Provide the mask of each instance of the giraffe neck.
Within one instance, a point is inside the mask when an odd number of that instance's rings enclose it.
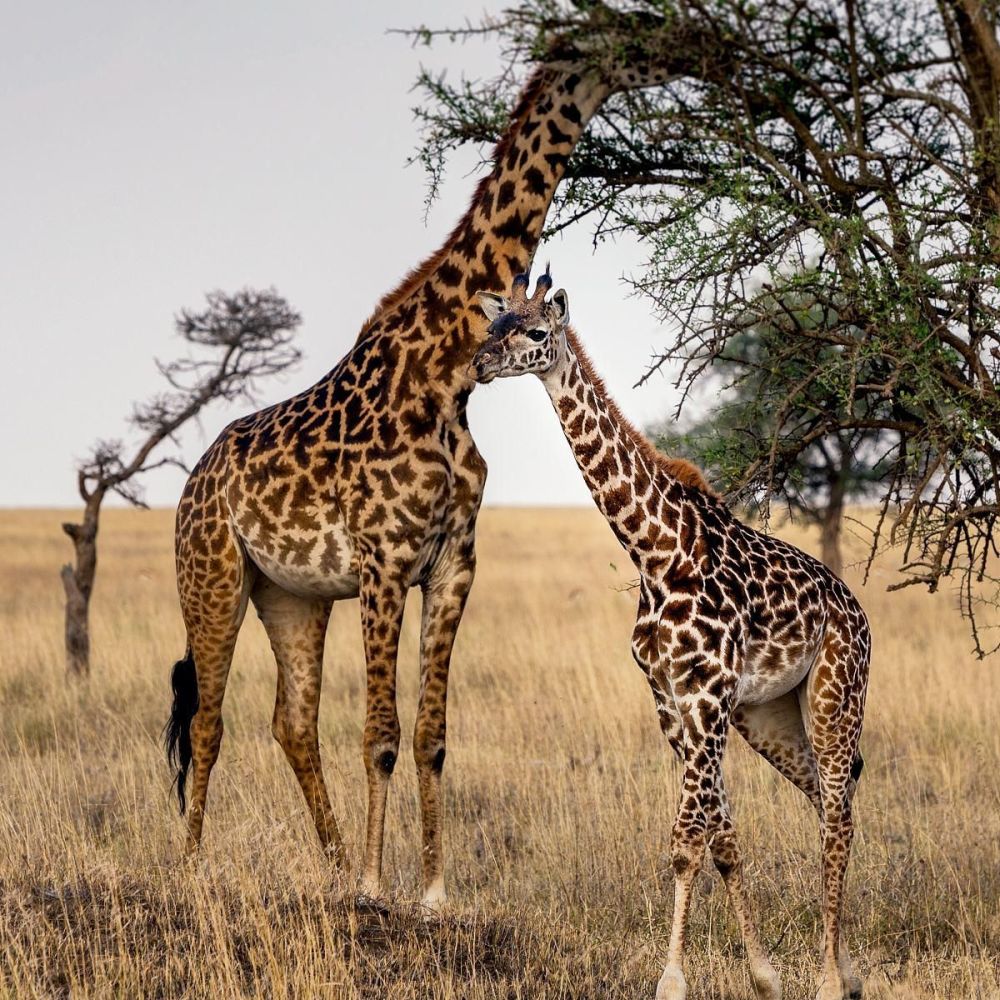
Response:
[[[685,485],[706,488],[697,469],[685,462],[659,455],[647,439],[625,418],[597,375],[575,335],[567,329],[565,351],[556,365],[542,378],[582,474],[597,505],[634,561],[641,565],[645,553],[669,551],[688,540],[680,538],[684,530]],[[660,503],[661,496],[670,502]]]
[[[358,342],[382,330],[422,356],[419,368],[427,382],[445,396],[456,396],[472,389],[467,365],[483,337],[485,324],[476,301],[476,292],[506,289],[515,275],[529,270],[548,209],[572,151],[595,112],[611,92],[611,87],[591,73],[547,66],[536,72],[522,92],[507,131],[494,152],[492,172],[481,180],[468,210],[441,248],[402,281],[400,286],[384,298],[363,328]]]

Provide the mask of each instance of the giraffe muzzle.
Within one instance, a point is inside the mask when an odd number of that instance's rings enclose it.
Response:
[[[495,379],[501,370],[501,351],[497,345],[487,343],[477,352],[470,366],[469,373],[476,382],[482,384],[487,384]]]

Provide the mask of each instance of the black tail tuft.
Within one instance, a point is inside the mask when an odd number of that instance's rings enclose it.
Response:
[[[854,759],[851,770],[851,777],[856,784],[859,780],[864,767],[864,761],[859,751]]]
[[[191,723],[199,707],[197,676],[193,654],[189,646],[184,659],[175,663],[171,677],[173,699],[170,717],[164,729],[163,738],[169,764],[177,769],[175,778],[180,810],[183,815],[186,808],[185,786],[192,755],[190,731]]]

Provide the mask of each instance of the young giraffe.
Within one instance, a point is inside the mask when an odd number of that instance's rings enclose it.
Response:
[[[780,982],[762,947],[744,893],[741,861],[723,783],[721,764],[730,725],[808,797],[820,815],[823,865],[824,966],[818,1000],[859,998],[862,990],[841,937],[842,896],[852,834],[851,801],[862,766],[859,745],[870,654],[870,633],[864,612],[847,587],[827,567],[789,544],[756,531],[732,517],[692,464],[660,455],[615,407],[568,324],[568,299],[562,289],[545,301],[552,280],[545,274],[529,300],[527,276],[516,277],[509,297],[483,293],[479,298],[490,323],[488,339],[475,356],[472,367],[479,382],[531,372],[541,377],[593,497],[641,574],[639,606],[631,650],[651,685],[663,732],[683,764],[683,780],[670,848],[677,885],[667,963],[657,989],[657,1000],[681,1000],[687,995],[682,966],[690,896],[707,845],[726,884],[744,939],[758,996],[772,1000],[780,996]]]
[[[424,903],[434,907],[444,900],[440,784],[445,751],[447,677],[452,646],[474,574],[474,528],[487,470],[467,429],[466,404],[473,385],[468,365],[483,336],[482,317],[470,302],[477,291],[503,285],[530,264],[552,196],[575,144],[596,110],[612,92],[664,81],[667,70],[596,72],[566,63],[542,65],[526,86],[494,155],[494,167],[479,185],[469,209],[442,247],[378,305],[349,354],[311,389],[229,425],[196,465],[178,504],[175,565],[189,649],[173,671],[174,704],[167,730],[168,755],[176,765],[181,810],[189,765],[193,769],[188,850],[200,842],[210,773],[219,753],[223,730],[221,710],[232,654],[249,600],[253,602],[267,632],[279,668],[272,729],[298,779],[323,847],[341,867],[345,852],[321,772],[317,727],[324,638],[333,601],[359,595],[367,668],[367,707],[362,748],[368,783],[368,810],[361,889],[366,895],[379,895],[386,796],[401,737],[396,705],[396,656],[405,599],[410,586],[422,587],[421,683],[413,746],[418,774],[423,832]]]

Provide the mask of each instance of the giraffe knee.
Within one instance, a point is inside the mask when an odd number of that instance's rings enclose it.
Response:
[[[366,769],[370,775],[392,776],[398,756],[400,737],[400,730],[398,718],[394,716],[384,718],[379,716],[369,717],[363,737],[363,753]]]
[[[445,730],[442,719],[431,719],[428,723],[418,724],[414,733],[413,750],[414,759],[418,772],[428,770],[439,775],[443,769],[446,754],[445,743]]]
[[[671,839],[671,861],[673,870],[676,877],[696,874],[701,865],[705,849],[705,835],[703,826],[684,822],[680,819],[674,826]]]
[[[446,754],[446,749],[443,737],[424,740],[418,739],[414,741],[413,752],[416,765],[418,770],[429,770],[436,774],[440,774],[443,770]]]
[[[370,747],[366,747],[364,751],[365,766],[369,776],[378,775],[387,778],[392,775],[398,758],[398,742],[379,741]]]
[[[713,839],[711,846],[712,858],[716,868],[723,879],[727,880],[735,873],[739,872],[742,860],[736,838],[731,834],[723,834]]]
[[[276,711],[272,723],[272,735],[282,748],[288,757],[295,757],[317,745],[318,739],[316,728],[309,720],[290,718],[285,714]]]

